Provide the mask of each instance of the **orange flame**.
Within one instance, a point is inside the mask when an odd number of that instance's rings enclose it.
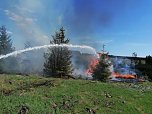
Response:
[[[137,78],[133,75],[129,74],[121,74],[113,72],[112,75],[113,77],[118,78],[133,79]]]
[[[85,74],[90,75],[92,75],[93,71],[93,70],[99,62],[98,58],[94,58],[96,57],[92,58],[90,64],[89,63],[88,68],[85,72]],[[101,53],[97,53],[99,57],[103,54]]]
[[[98,59],[94,58],[93,57],[89,65],[87,70],[84,72],[88,75],[92,75],[93,71],[93,70],[99,62]]]

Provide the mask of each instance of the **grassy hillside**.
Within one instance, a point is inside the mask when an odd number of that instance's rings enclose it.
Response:
[[[89,112],[94,112],[97,114],[152,114],[152,83],[133,84],[123,83],[103,83],[95,81],[79,80],[71,80],[73,79],[66,80],[62,79],[46,78],[34,76],[7,75],[0,75],[0,114],[16,114],[20,111],[28,110],[28,114],[89,114]]]

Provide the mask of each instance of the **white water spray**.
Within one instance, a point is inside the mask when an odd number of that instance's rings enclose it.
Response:
[[[11,56],[15,56],[22,53],[30,51],[35,50],[46,48],[59,47],[64,47],[73,48],[88,49],[93,53],[90,54],[93,54],[98,57],[95,49],[92,47],[84,45],[79,45],[65,44],[59,44],[61,45],[57,44],[53,44],[49,45],[37,46],[29,48],[28,48],[21,50],[15,51],[11,53],[9,53],[5,55],[0,55],[0,59],[3,59]]]

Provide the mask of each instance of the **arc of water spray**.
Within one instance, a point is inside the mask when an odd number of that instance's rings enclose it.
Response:
[[[73,48],[88,49],[93,52],[92,54],[96,55],[98,58],[96,50],[92,47],[84,45],[79,45],[65,44],[51,44],[49,45],[38,46],[27,48],[25,49],[12,52],[5,55],[0,55],[0,59],[3,59],[11,56],[15,56],[22,53],[30,51],[35,50],[46,48],[59,47],[64,47]]]

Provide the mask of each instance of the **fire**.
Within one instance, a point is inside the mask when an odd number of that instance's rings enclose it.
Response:
[[[99,58],[98,58],[94,58],[96,57],[92,58],[90,64],[89,63],[88,68],[85,72],[85,74],[90,75],[88,76],[92,75],[93,71],[93,70],[99,62]],[[98,55],[98,57],[99,57],[103,54],[101,53],[97,53]]]
[[[87,70],[84,72],[88,75],[92,75],[93,71],[93,70],[99,62],[99,60],[95,58],[92,58]]]
[[[113,72],[112,75],[113,77],[118,78],[133,79],[137,78],[133,75],[129,74],[121,74]]]
[[[88,68],[85,72],[85,74],[89,75],[88,76],[92,75],[93,71],[93,70],[99,62],[100,61],[96,58],[92,58],[90,64],[89,63]],[[114,72],[112,72],[112,77],[119,78],[130,79],[134,79],[137,78],[133,75],[129,74],[122,74]],[[102,54],[100,53],[97,54],[100,56],[102,56]]]

